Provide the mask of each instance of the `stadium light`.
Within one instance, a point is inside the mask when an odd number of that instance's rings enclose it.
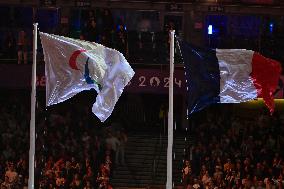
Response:
[[[271,34],[273,32],[274,24],[275,23],[270,23],[269,26],[269,30]]]
[[[213,34],[213,27],[214,26],[210,25],[208,27],[208,34],[211,35]]]

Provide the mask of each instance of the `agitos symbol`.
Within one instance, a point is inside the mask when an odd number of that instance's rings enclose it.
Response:
[[[90,75],[89,66],[88,68],[89,57],[88,57],[85,64],[84,69],[84,77],[87,84],[94,84],[98,85],[99,90],[101,90],[101,86],[98,82],[93,79],[92,78]],[[69,65],[72,69],[76,70],[80,70],[77,66],[77,65],[76,61],[79,55],[84,52],[88,52],[84,49],[79,49],[81,50],[77,50],[73,52],[69,60]]]

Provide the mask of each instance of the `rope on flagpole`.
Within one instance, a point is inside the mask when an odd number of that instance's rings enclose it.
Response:
[[[190,142],[189,129],[188,124],[185,129],[185,137],[184,139],[185,143],[183,151],[183,158],[182,162],[184,165],[185,161],[186,160],[191,160],[191,155],[191,150],[188,151],[188,150],[190,146]],[[179,49],[179,53],[181,57],[181,60],[184,66],[184,70],[185,76],[187,75],[185,67],[185,65],[181,50],[180,43],[179,45],[179,40],[176,40],[177,49]],[[189,120],[189,112],[187,107],[186,114],[186,119]],[[182,177],[180,181],[182,184],[183,180]],[[188,94],[188,87],[186,87],[187,92]],[[189,153],[188,152],[190,153],[189,155],[189,156],[185,153]],[[176,35],[175,34],[175,38],[177,38],[178,39]],[[185,80],[186,83],[189,81]],[[186,137],[189,136],[189,138]]]

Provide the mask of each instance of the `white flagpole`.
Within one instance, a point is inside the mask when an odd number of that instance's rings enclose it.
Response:
[[[171,189],[173,188],[172,177],[172,161],[173,141],[173,84],[174,64],[174,35],[175,31],[171,29],[170,34],[170,69],[169,88],[169,103],[168,122],[168,139],[167,158],[167,178],[166,189]]]
[[[34,26],[33,35],[33,60],[31,86],[32,86],[31,97],[31,110],[30,129],[30,141],[29,160],[29,174],[28,189],[34,189],[34,178],[35,158],[35,115],[36,95],[36,61],[37,41],[37,29],[38,23],[34,23],[33,26]]]

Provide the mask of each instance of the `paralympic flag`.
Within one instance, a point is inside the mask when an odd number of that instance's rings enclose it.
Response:
[[[258,98],[262,98],[272,114],[275,108],[273,94],[277,88],[281,72],[281,66],[279,62],[265,57],[258,53],[251,50],[241,49],[209,49],[197,47],[180,40],[182,56],[185,64],[186,77],[188,94],[188,114],[198,111],[210,104],[215,103],[237,103],[249,101]]]
[[[123,55],[116,50],[105,47],[99,44],[86,41],[69,38],[61,36],[44,33],[40,33],[41,41],[43,49],[45,65],[46,85],[46,105],[48,106],[62,102],[72,97],[83,90],[95,89],[98,94],[92,108],[93,113],[103,122],[111,115],[115,105],[123,91],[124,88],[134,75],[134,72]]]

